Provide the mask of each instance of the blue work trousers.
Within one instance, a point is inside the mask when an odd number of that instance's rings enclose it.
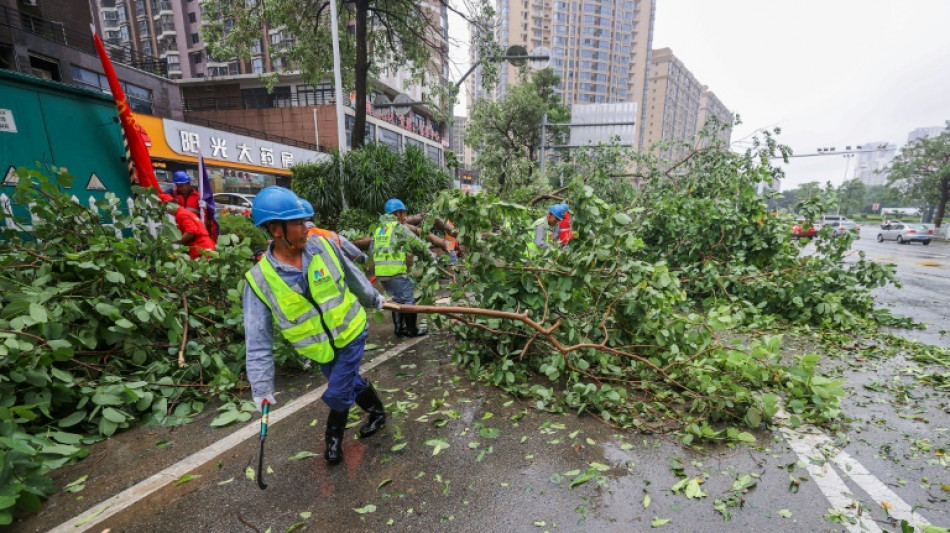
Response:
[[[395,277],[385,278],[380,278],[380,282],[385,290],[393,299],[396,303],[411,305],[415,303],[413,292],[414,290],[414,284],[411,278],[406,275],[400,275]]]
[[[355,401],[357,395],[366,390],[369,384],[359,373],[359,369],[368,332],[364,330],[362,334],[344,347],[337,350],[334,358],[331,362],[320,365],[321,371],[328,380],[327,388],[322,397],[323,401],[334,411],[347,411]]]

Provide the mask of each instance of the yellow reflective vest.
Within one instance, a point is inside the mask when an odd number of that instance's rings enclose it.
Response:
[[[525,253],[526,256],[531,256],[536,254],[540,252],[540,249],[536,243],[534,242],[536,230],[538,226],[545,225],[548,223],[545,215],[537,220],[532,224],[528,239],[527,249]]]
[[[310,299],[294,291],[279,275],[266,257],[245,274],[249,286],[268,307],[276,319],[282,334],[300,354],[319,363],[327,363],[334,359],[334,348],[342,348],[358,337],[366,329],[366,315],[356,296],[345,286],[343,269],[339,259],[325,238],[316,238],[331,261],[325,262],[321,253],[314,254],[307,269],[306,276],[309,287]]]
[[[376,277],[389,277],[407,273],[406,253],[395,249],[398,239],[394,236],[400,225],[399,221],[390,221],[376,229],[373,235],[373,259]]]

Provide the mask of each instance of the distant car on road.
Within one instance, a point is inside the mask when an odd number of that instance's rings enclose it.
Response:
[[[843,235],[849,231],[858,232],[860,231],[859,226],[845,216],[839,215],[824,215],[821,222],[823,226],[827,225],[833,228],[833,236],[839,236]]]
[[[820,225],[809,223],[805,218],[798,218],[792,228],[792,239],[813,238],[817,232],[820,228]]]
[[[216,213],[219,215],[224,214],[238,214],[247,217],[251,217],[251,209],[255,195],[235,193],[218,193],[214,195]]]
[[[877,238],[878,242],[882,242],[886,240],[894,240],[900,244],[908,244],[911,242],[919,242],[924,245],[929,245],[934,236],[934,229],[928,229],[924,224],[902,223],[886,225],[879,233]]]

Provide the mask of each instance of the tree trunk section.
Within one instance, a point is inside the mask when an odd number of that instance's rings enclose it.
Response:
[[[367,79],[369,67],[367,36],[367,25],[369,5],[369,0],[356,0],[356,20],[355,29],[357,46],[355,68],[355,93],[356,103],[354,124],[351,133],[351,145],[354,150],[363,146],[364,142],[366,125],[366,109]]]
[[[944,179],[941,184],[941,190],[940,199],[937,205],[937,211],[934,220],[935,228],[940,228],[945,214],[948,201],[950,201],[950,179]]]

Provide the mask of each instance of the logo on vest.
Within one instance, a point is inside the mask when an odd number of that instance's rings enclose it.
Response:
[[[386,235],[389,230],[389,228],[388,226],[384,226],[382,227],[381,227],[378,233],[378,235],[382,236]]]

